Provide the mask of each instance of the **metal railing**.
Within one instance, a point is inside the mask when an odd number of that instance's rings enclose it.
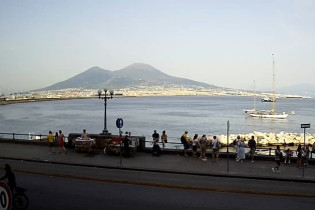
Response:
[[[23,140],[27,141],[31,140],[46,141],[46,135],[31,133],[26,134],[20,133],[11,133],[5,132],[1,133],[0,131],[0,139],[11,140]],[[269,147],[258,147],[257,146],[255,155],[268,156],[273,156],[274,154],[275,148]],[[169,150],[179,151],[183,150],[183,144],[179,142],[176,142],[172,141],[172,142],[168,141],[165,145],[164,149]],[[149,149],[154,146],[153,145],[152,140],[151,141],[147,140],[145,140],[145,148]],[[220,149],[220,153],[227,153],[227,148],[228,147],[224,146]],[[233,146],[229,146],[229,153],[231,154],[235,153],[235,150]],[[207,152],[212,151],[212,147],[209,145],[207,145]],[[295,148],[290,150],[294,152],[293,153],[292,157],[296,158]],[[250,149],[247,147],[245,147],[245,151],[246,155],[248,153]],[[158,143],[163,149],[163,143],[160,141]],[[68,140],[68,136],[65,136],[65,141],[67,144]],[[314,158],[312,157],[313,153],[311,151],[310,154],[310,159]],[[284,152],[285,149],[290,147],[286,146],[288,147],[280,150]],[[191,148],[187,150],[191,152]],[[315,154],[314,157],[315,159]]]
[[[0,139],[4,139],[21,140],[38,140],[43,141],[44,139],[47,135],[38,134],[30,133],[26,134],[24,133],[0,133]]]
[[[262,156],[274,156],[275,152],[276,149],[272,147],[256,147],[255,155]],[[179,142],[169,142],[165,143],[165,149],[182,150],[183,150],[183,144]],[[281,152],[282,150],[284,157],[285,155],[284,153],[287,148],[290,148],[293,153],[291,157],[296,158],[297,156],[295,150],[295,149],[288,147],[290,146],[285,146],[287,147],[281,146],[285,148],[280,149]],[[235,154],[236,152],[234,146],[229,145],[229,153],[231,154]],[[146,148],[153,147],[153,143],[152,139],[151,141],[146,140],[148,141],[145,141],[146,145]],[[227,153],[227,146],[222,146],[219,151],[221,152],[219,153]],[[212,151],[212,147],[209,143],[207,146],[207,153],[211,151]],[[250,150],[250,148],[246,146],[245,149],[245,154],[248,154]],[[161,148],[163,148],[163,144],[160,140],[158,143],[159,144]],[[310,150],[310,154],[309,158],[311,159],[313,158],[312,156],[313,154]],[[192,147],[191,147],[186,151],[191,151],[192,149]],[[198,153],[199,151],[199,146],[197,151]],[[314,157],[315,159],[315,154]]]

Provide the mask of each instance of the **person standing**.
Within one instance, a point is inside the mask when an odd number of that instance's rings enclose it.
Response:
[[[237,161],[243,162],[243,161],[245,158],[245,144],[243,138],[242,140],[238,142],[238,157]]]
[[[195,134],[192,141],[192,149],[193,157],[197,157],[197,154],[196,156],[199,141],[198,140],[198,134]]]
[[[189,145],[190,137],[188,135],[188,131],[185,131],[183,135],[182,135],[180,139],[182,144],[183,144],[184,150],[184,156],[188,157],[186,156],[188,156],[187,153],[188,148],[189,150]]]
[[[248,145],[250,149],[250,152],[251,162],[254,162],[254,157],[256,149],[256,142],[254,136],[251,136],[251,139],[248,141]]]
[[[156,130],[154,130],[154,133],[152,135],[153,143],[155,143],[159,142],[159,137],[160,139],[159,132],[158,134]]]
[[[161,151],[159,144],[158,144],[160,136],[159,135],[155,129],[154,132],[152,135],[153,143],[153,149],[152,147],[153,154],[151,155],[159,156]]]
[[[47,136],[48,143],[50,154],[53,152],[54,154],[55,152],[53,147],[54,145],[54,137],[51,130],[50,132],[49,130],[49,134]]]
[[[207,160],[206,155],[206,154],[207,138],[205,134],[204,133],[199,142],[201,154],[200,153],[200,157],[202,161],[206,161]]]
[[[284,152],[285,152],[285,159],[284,163],[286,164],[286,163],[290,164],[291,160],[291,155],[292,157],[293,153],[290,149],[291,148],[287,148]]]
[[[64,135],[60,129],[59,132],[59,152],[60,154],[62,149],[65,153],[66,155],[67,153],[67,151],[64,145]]]
[[[165,143],[167,143],[167,135],[165,129],[162,133],[161,138],[163,149],[163,151],[165,147]]]
[[[280,159],[281,154],[280,147],[278,144],[275,151],[275,156],[276,166],[273,168],[272,169],[273,173],[274,172],[280,173],[281,172],[280,169],[280,161],[281,157]]]
[[[58,132],[56,132],[54,138],[53,149],[54,147],[54,154],[57,147],[58,149],[58,143],[59,145],[58,141],[59,143],[59,137]]]
[[[301,144],[299,144],[297,150],[296,149],[297,161],[297,166],[298,168],[302,168],[302,151]]]
[[[127,131],[124,139],[123,142],[124,147],[123,149],[124,153],[124,157],[130,157],[130,147],[131,141],[129,135],[129,134]]]
[[[221,144],[215,135],[214,137],[213,135],[212,146],[213,150],[212,151],[212,157],[213,161],[217,162],[219,157],[219,149],[221,148]]]
[[[238,161],[239,161],[238,152],[239,146],[239,142],[241,142],[241,139],[239,134],[237,137],[233,142],[236,154],[236,156],[235,160]]]
[[[302,158],[303,164],[305,167],[309,167],[308,161],[310,153],[310,149],[309,149],[308,145],[306,145],[303,147],[302,154]]]

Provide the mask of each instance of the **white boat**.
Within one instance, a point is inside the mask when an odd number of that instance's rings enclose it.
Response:
[[[284,112],[281,114],[272,112],[272,111],[268,112],[263,112],[259,113],[259,112],[248,114],[252,117],[265,118],[280,119],[286,119],[288,116],[289,115]]]
[[[38,136],[33,133],[35,132],[30,132],[29,135],[29,140],[41,140],[42,139],[41,136]]]
[[[265,98],[261,98],[261,102],[274,102],[277,100],[269,97],[263,97]]]
[[[289,115],[284,112],[280,114],[281,113],[276,113],[276,100],[274,87],[275,85],[275,79],[274,67],[275,63],[273,58],[272,68],[273,72],[273,88],[272,101],[271,99],[272,105],[272,110],[268,111],[262,111],[260,112],[258,111],[248,114],[252,117],[265,118],[280,119],[286,119],[288,116]]]

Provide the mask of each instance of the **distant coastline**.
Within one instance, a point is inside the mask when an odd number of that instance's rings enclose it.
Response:
[[[228,96],[253,97],[260,98],[267,97],[272,93],[256,93],[248,91],[238,90],[223,89],[217,90],[193,89],[171,88],[159,88],[155,87],[150,89],[123,89],[115,90],[115,97],[153,97],[164,96],[162,97],[173,96]],[[0,105],[7,105],[19,103],[25,103],[47,101],[65,100],[82,99],[98,98],[97,89],[61,89],[63,90],[47,91],[38,91],[22,93],[14,94],[10,94],[10,96],[0,98]],[[276,94],[276,98],[312,98],[295,95],[280,94]]]
[[[20,103],[28,103],[37,102],[50,101],[65,100],[82,99],[88,99],[85,97],[86,98],[80,97],[76,97],[78,98],[48,98],[32,99],[25,99],[9,100],[1,100],[0,102],[0,106],[4,105],[8,105]],[[94,97],[89,97],[92,98]]]

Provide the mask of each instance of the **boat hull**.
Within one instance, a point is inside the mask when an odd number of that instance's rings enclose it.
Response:
[[[250,116],[259,118],[263,118],[278,119],[286,119],[288,116],[288,114],[283,113],[285,114],[260,114],[252,113],[254,114],[250,114]]]

